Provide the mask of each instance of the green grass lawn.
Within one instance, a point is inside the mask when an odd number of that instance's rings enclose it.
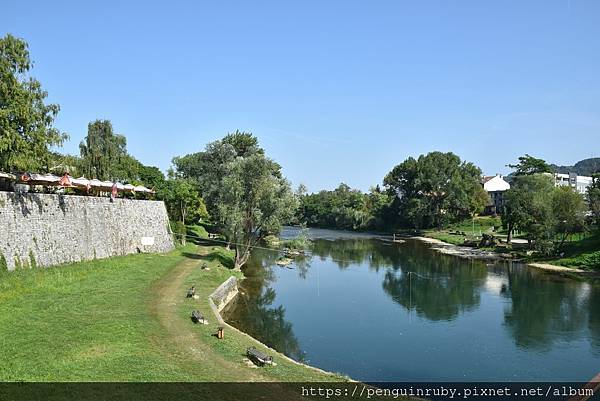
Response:
[[[466,220],[460,223],[451,225],[442,230],[425,230],[424,234],[429,237],[438,239],[445,242],[456,245],[462,245],[465,238],[470,239],[480,237],[482,233],[490,233],[492,228],[501,229],[501,221],[499,217],[479,216],[471,220]],[[461,235],[456,233],[463,233],[466,235]]]
[[[312,381],[344,380],[339,376],[326,375],[275,357],[278,366],[258,369],[242,363],[246,347],[258,344],[238,333],[227,332],[225,340],[220,341],[211,335],[216,331],[216,321],[207,305],[207,296],[233,272],[222,265],[232,256],[220,247],[200,247],[190,244],[168,254],[139,254],[43,269],[29,269],[0,274],[0,381]],[[198,308],[209,318],[210,325],[194,325],[189,318],[190,310]],[[200,299],[185,300],[185,288],[196,285]],[[209,264],[210,271],[200,270],[199,265],[205,262]],[[165,303],[170,290],[174,298]]]
[[[573,266],[589,270],[600,270],[600,232],[596,232],[586,236],[574,236],[573,240],[565,243],[563,250],[564,254],[557,259],[553,259],[549,260],[550,263],[565,266]]]

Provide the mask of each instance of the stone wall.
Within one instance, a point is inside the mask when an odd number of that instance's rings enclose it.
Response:
[[[174,248],[173,239],[169,232],[167,212],[163,202],[142,200],[116,199],[112,203],[111,198],[84,196],[26,193],[0,192],[0,264],[5,263],[10,271],[20,266],[48,266],[65,263],[102,258],[139,252],[166,252]]]
[[[235,276],[230,277],[224,282],[211,294],[209,298],[213,301],[216,307],[219,312],[223,310],[232,299],[237,295],[238,291],[238,284]]]

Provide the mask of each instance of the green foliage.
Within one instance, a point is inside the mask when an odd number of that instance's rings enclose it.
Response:
[[[29,264],[30,268],[37,268],[37,265],[35,257],[32,250],[30,250],[29,253]]]
[[[342,182],[334,191],[326,191],[300,196],[300,205],[296,219],[299,223],[305,223],[309,226],[350,230],[383,230],[392,219],[386,219],[390,212],[392,197],[388,193],[381,191],[378,186],[371,188],[370,193],[366,194],[352,188]]]
[[[172,159],[175,169],[169,174],[173,177],[194,180],[211,214],[213,221],[219,224],[222,230],[230,241],[236,244],[236,267],[241,266],[247,260],[251,246],[268,234],[278,232],[282,223],[290,221],[296,208],[296,199],[287,181],[282,176],[280,166],[264,155],[264,150],[259,147],[257,138],[249,133],[237,131],[220,140],[208,144],[204,151]]]
[[[229,174],[223,179],[220,194],[219,215],[228,239],[235,244],[236,252],[236,267],[241,267],[246,261],[249,255],[250,248],[263,238],[270,233],[275,233],[280,231],[282,223],[288,221],[292,218],[297,207],[297,199],[291,189],[289,182],[281,176],[280,167],[261,153],[255,153],[246,157],[239,157],[231,163]]]
[[[536,158],[527,154],[524,156],[519,157],[519,163],[515,164],[510,164],[507,166],[515,170],[515,176],[528,175],[538,174],[545,173],[552,173],[553,169],[542,159]]]
[[[600,251],[596,251],[596,252],[591,253],[584,256],[582,266],[585,268],[592,270],[600,270]]]
[[[165,181],[165,177],[161,170],[157,167],[153,166],[146,166],[140,163],[138,170],[138,178],[143,184],[149,188],[159,188],[163,185]]]
[[[205,227],[201,225],[189,225],[188,224],[187,229],[188,234],[191,234],[195,240],[202,239],[207,239],[208,237],[208,233]]]
[[[309,248],[312,242],[309,235],[309,231],[307,227],[302,227],[294,239],[284,241],[283,244],[286,248],[293,250],[305,250]]]
[[[165,202],[166,207],[170,217],[170,219],[179,221],[184,225],[189,222],[196,223],[203,219],[208,218],[208,213],[205,204],[198,191],[197,185],[190,179],[177,178],[164,181],[159,188],[157,192],[157,197]]]
[[[48,93],[42,89],[40,82],[28,75],[32,66],[27,43],[9,34],[0,40],[0,170],[7,171],[40,170],[47,167],[51,146],[61,145],[68,136],[53,127],[54,121],[59,111],[59,106],[55,104],[44,104]]]
[[[0,273],[6,271],[8,271],[8,267],[6,259],[3,253],[0,252]]]
[[[48,163],[46,170],[50,173],[57,175],[62,175],[66,173],[70,174],[71,176],[78,177],[82,175],[81,163],[81,159],[77,156],[71,155],[64,155],[57,152],[50,152]]]
[[[411,157],[395,167],[384,179],[384,185],[399,198],[396,207],[403,223],[416,228],[442,227],[450,223],[458,222],[483,210],[487,197],[480,184],[481,170],[473,164],[461,161],[459,157],[452,153],[432,152],[415,159]]]
[[[129,182],[135,185],[144,185],[151,188],[158,188],[164,184],[165,179],[164,175],[157,167],[144,165],[136,159],[127,153],[125,136],[113,133],[112,123],[108,120],[97,120],[88,124],[88,135],[80,144],[81,159],[73,161],[77,171],[89,178],[95,178],[103,180]]]
[[[585,227],[585,214],[587,210],[586,204],[583,196],[570,187],[565,186],[555,188],[552,195],[552,208],[553,218],[556,225],[554,228],[557,234],[561,236],[561,240],[559,246],[560,249],[567,238],[574,233],[583,231]]]
[[[588,187],[587,195],[587,199],[589,203],[589,206],[593,223],[600,227],[600,173],[598,173],[593,175],[593,181],[592,185]]]
[[[169,224],[171,225],[171,229],[174,235],[175,239],[175,240],[178,244],[185,245],[187,241],[186,242],[186,238],[187,230],[185,224],[181,221],[173,221]]]
[[[534,174],[516,176],[512,188],[505,193],[505,204],[502,216],[503,226],[509,231],[509,239],[514,230],[524,231],[536,251],[543,255],[551,255],[562,248],[568,238],[574,233],[583,231],[585,227],[585,221],[586,205],[583,197],[573,189],[569,187],[555,187],[551,177],[543,174]]]
[[[88,133],[85,139],[80,144],[80,150],[82,162],[82,169],[85,175],[90,178],[96,178],[102,180],[115,180],[121,178],[115,170],[119,168],[118,166],[127,155],[126,148],[126,138],[122,135],[114,134],[112,124],[109,120],[97,120],[88,124]],[[128,160],[124,160],[125,164],[130,164]]]
[[[540,252],[547,254],[552,252],[551,242],[554,236],[555,221],[552,208],[552,198],[554,187],[551,177],[541,174],[523,175],[515,177],[512,187],[504,194],[505,204],[502,216],[503,226],[509,231],[509,237],[514,230],[524,231],[528,233],[528,239],[533,242]]]

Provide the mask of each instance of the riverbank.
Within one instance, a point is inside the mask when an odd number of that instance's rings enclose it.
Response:
[[[553,273],[571,273],[579,276],[592,277],[596,277],[600,276],[600,272],[583,270],[576,267],[555,265],[547,262],[530,261],[511,256],[510,254],[457,245],[453,243],[446,242],[439,239],[425,236],[415,236],[411,238],[430,244],[432,249],[440,253],[468,259],[513,261],[523,263],[531,267]]]
[[[245,363],[243,354],[248,346],[262,347],[259,343],[233,330],[226,330],[223,341],[215,338],[218,321],[210,313],[207,296],[229,277],[239,275],[222,264],[232,256],[224,249],[219,247],[187,245],[167,254],[140,254],[42,269],[28,269],[0,275],[0,335],[3,339],[3,351],[0,355],[0,381],[110,381],[147,381],[152,382],[193,381],[344,382],[346,377],[322,373],[290,362],[280,354],[273,355],[278,366],[257,368]],[[199,309],[209,320],[209,325],[193,325],[189,316],[193,309]],[[197,299],[185,299],[185,289],[196,286]]]

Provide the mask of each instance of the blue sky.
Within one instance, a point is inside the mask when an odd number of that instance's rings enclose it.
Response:
[[[387,171],[407,157],[435,150],[451,151],[481,167],[485,174],[508,171],[505,165],[526,152],[559,164],[570,164],[593,155],[600,156],[600,4],[597,0],[493,1],[231,1],[108,2],[4,1],[0,16],[0,34],[11,33],[28,41],[35,66],[32,73],[49,93],[49,100],[62,106],[56,126],[72,136],[62,151],[76,154],[89,122],[100,117],[112,120],[115,130],[127,136],[129,152],[146,164],[167,168],[172,157],[200,150],[208,143],[236,129],[252,131],[294,184],[304,183],[311,190],[335,187],[340,181],[364,190],[380,182]]]

